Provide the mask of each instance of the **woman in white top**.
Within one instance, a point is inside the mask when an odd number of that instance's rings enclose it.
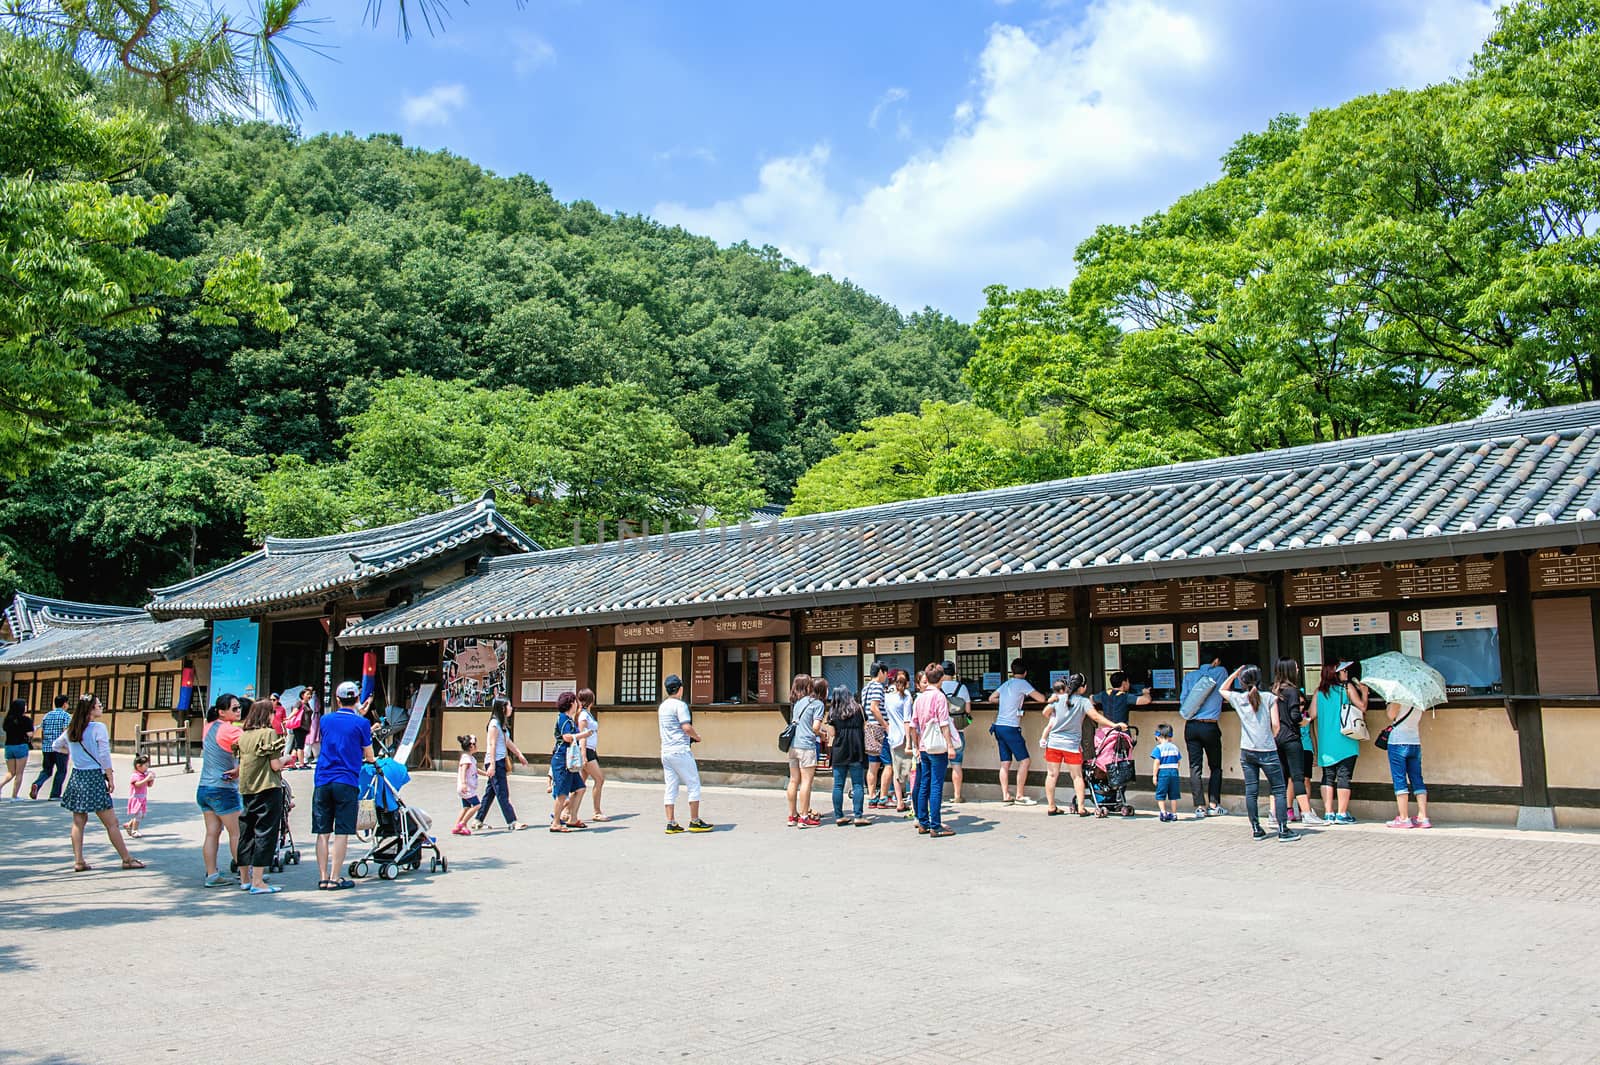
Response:
[[[1279,840],[1287,843],[1301,838],[1290,828],[1287,818],[1286,774],[1278,755],[1276,739],[1280,724],[1277,696],[1260,688],[1262,678],[1259,668],[1253,665],[1245,665],[1231,673],[1219,688],[1224,699],[1237,713],[1240,723],[1240,761],[1245,783],[1246,810],[1254,838],[1258,840],[1268,838],[1259,821],[1258,802],[1259,778],[1264,772],[1271,788]]]
[[[1386,714],[1391,722],[1387,751],[1397,806],[1397,816],[1387,824],[1395,828],[1431,828],[1427,806],[1427,790],[1422,776],[1420,732],[1421,710],[1409,704],[1389,701]],[[1416,818],[1409,817],[1408,800],[1414,796],[1419,810]]]
[[[892,778],[896,812],[907,813],[910,781],[917,755],[908,747],[908,723],[913,712],[914,695],[911,689],[911,680],[906,670],[897,670],[893,676],[891,686],[885,691],[884,702],[887,735],[891,756],[890,774]]]
[[[579,711],[577,723],[580,731],[588,733],[585,742],[585,763],[582,773],[589,783],[588,790],[592,798],[593,812],[591,820],[605,823],[610,818],[601,811],[601,793],[605,779],[604,772],[598,760],[598,739],[599,725],[595,708],[596,698],[595,692],[587,687],[576,692]]]
[[[68,727],[57,739],[53,747],[56,753],[70,756],[71,774],[60,804],[73,813],[71,836],[75,871],[82,872],[91,869],[84,856],[83,843],[88,814],[94,813],[100,818],[110,841],[120,857],[123,870],[145,868],[144,863],[130,854],[113,811],[114,774],[108,729],[100,720],[103,710],[99,699],[91,695],[82,695],[74,707]]]

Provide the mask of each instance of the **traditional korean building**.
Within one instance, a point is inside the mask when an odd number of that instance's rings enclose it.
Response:
[[[472,679],[455,703],[498,689],[535,715],[535,736],[560,692],[591,686],[600,696],[608,763],[649,773],[656,767],[656,707],[664,674],[683,675],[702,735],[702,767],[733,777],[784,772],[774,739],[784,724],[789,675],[802,671],[855,687],[874,658],[902,669],[951,658],[979,701],[966,763],[969,782],[994,781],[991,694],[1018,656],[1041,691],[1059,671],[1084,671],[1098,689],[1119,669],[1156,700],[1134,718],[1148,740],[1157,721],[1180,725],[1175,698],[1185,672],[1217,656],[1233,665],[1295,657],[1313,679],[1323,664],[1397,649],[1422,656],[1446,675],[1452,701],[1426,717],[1421,730],[1431,799],[1526,824],[1600,822],[1600,781],[1590,753],[1600,744],[1596,646],[1600,646],[1600,404],[1591,403],[1265,453],[901,503],[721,530],[703,530],[487,560],[473,572],[385,612],[367,597],[359,624],[338,613],[340,646],[374,647]],[[1392,798],[1385,758],[1369,748],[1357,766],[1358,800]],[[482,728],[482,709],[454,704],[434,727],[433,739]],[[219,600],[191,583],[158,596],[157,614],[172,600]],[[1237,724],[1224,717],[1226,761],[1237,775]]]
[[[114,743],[132,745],[138,729],[172,727],[184,667],[190,666],[200,678],[208,672],[208,627],[202,620],[157,621],[142,609],[64,601],[19,592],[5,612],[7,627],[19,640],[0,653],[0,689],[4,699],[23,698],[36,716],[49,710],[58,694],[73,700],[87,692],[100,696]]]

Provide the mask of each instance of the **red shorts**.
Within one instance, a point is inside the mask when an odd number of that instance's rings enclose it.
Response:
[[[1081,766],[1083,762],[1082,752],[1070,752],[1047,747],[1045,751],[1045,760],[1047,764],[1077,765]]]

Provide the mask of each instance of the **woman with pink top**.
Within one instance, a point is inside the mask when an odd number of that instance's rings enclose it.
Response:
[[[950,758],[957,745],[946,698],[940,687],[944,676],[941,664],[931,664],[923,671],[924,687],[914,701],[911,725],[918,753],[918,760],[914,792],[914,808],[919,834],[940,838],[955,835],[954,830],[943,827],[941,815],[943,785]]]

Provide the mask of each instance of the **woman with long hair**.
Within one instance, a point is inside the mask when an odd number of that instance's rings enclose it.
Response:
[[[791,689],[791,705],[790,722],[796,727],[788,753],[789,779],[786,789],[788,827],[806,828],[820,825],[820,819],[810,808],[813,781],[819,757],[818,726],[824,712],[824,703],[828,690],[827,680],[803,674],[795,675]]]
[[[1243,665],[1228,676],[1219,688],[1224,700],[1236,711],[1240,722],[1240,763],[1244,777],[1246,810],[1254,840],[1266,839],[1268,835],[1259,823],[1259,777],[1265,773],[1272,795],[1279,842],[1296,841],[1301,837],[1289,827],[1288,819],[1285,774],[1278,755],[1277,740],[1281,725],[1278,700],[1274,693],[1261,691],[1262,678],[1260,669],[1254,665]]]
[[[1127,725],[1115,722],[1100,712],[1091,699],[1084,695],[1088,682],[1084,675],[1075,673],[1055,681],[1042,713],[1046,728],[1039,741],[1044,749],[1047,773],[1045,787],[1048,815],[1061,815],[1066,812],[1057,806],[1056,795],[1059,775],[1064,765],[1072,778],[1075,797],[1074,811],[1081,817],[1091,816],[1091,811],[1087,808],[1083,767],[1083,729],[1085,717],[1105,727],[1125,729]]]
[[[554,729],[555,742],[551,757],[551,792],[554,802],[549,830],[554,833],[564,833],[589,827],[578,817],[586,784],[582,769],[569,769],[567,762],[568,752],[572,747],[582,745],[589,734],[580,729],[575,718],[576,694],[571,692],[563,692],[556,703],[557,717]]]
[[[593,809],[591,820],[604,823],[610,819],[602,812],[601,799],[605,775],[598,757],[598,736],[599,726],[596,706],[596,694],[592,689],[582,688],[577,691],[576,697],[579,710],[578,727],[586,733],[583,774],[587,781]]]
[[[240,817],[242,802],[238,786],[239,770],[236,745],[242,730],[238,723],[241,711],[240,700],[232,694],[223,693],[209,712],[202,736],[202,765],[196,793],[196,802],[202,812],[205,828],[202,849],[205,876],[203,887],[216,887],[229,885],[235,882],[231,874],[218,868],[221,833],[227,832],[231,856],[237,861]]]
[[[11,786],[11,801],[17,801],[31,749],[31,740],[34,724],[25,700],[13,699],[3,722],[7,776],[0,783],[0,795],[8,782]]]
[[[509,727],[514,711],[509,701],[502,697],[496,697],[491,703],[484,747],[486,760],[484,771],[489,781],[479,809],[477,821],[472,826],[473,831],[482,831],[492,802],[497,799],[508,830],[517,830],[527,826],[517,820],[509,795],[510,758],[514,757],[523,766],[529,763],[508,735]]]
[[[886,769],[893,785],[895,811],[909,816],[910,783],[917,756],[909,744],[909,723],[913,712],[914,698],[911,679],[907,671],[902,669],[894,672],[890,687],[885,693],[884,705],[890,763]],[[886,784],[883,789],[886,796],[890,786]]]
[[[1279,727],[1275,738],[1278,755],[1286,780],[1287,801],[1291,820],[1301,820],[1308,825],[1318,825],[1322,823],[1311,807],[1309,787],[1309,766],[1303,739],[1308,718],[1305,697],[1300,685],[1300,669],[1295,659],[1284,657],[1275,662],[1271,691],[1278,703]]]
[[[824,727],[828,732],[833,780],[832,801],[836,826],[856,825],[864,826],[870,823],[864,815],[864,799],[867,755],[865,736],[866,717],[862,707],[848,687],[840,685],[831,688]],[[851,787],[853,819],[845,816],[843,810],[844,791],[847,778]]]
[[[276,699],[253,701],[243,721],[243,731],[235,745],[239,763],[239,788],[244,808],[239,818],[238,868],[242,887],[253,895],[277,893],[281,888],[266,883],[265,874],[274,861],[283,815],[282,772],[294,757],[285,755],[286,739],[273,726]]]
[[[1367,689],[1359,682],[1360,670],[1359,662],[1325,663],[1313,703],[1313,715],[1316,726],[1317,761],[1322,768],[1321,787],[1323,803],[1323,819],[1330,824],[1341,825],[1355,824],[1355,820],[1348,812],[1354,771],[1360,750],[1359,741],[1342,733],[1344,720],[1348,716],[1366,713]]]
[[[140,869],[145,867],[144,863],[130,854],[113,811],[112,794],[115,785],[109,732],[100,719],[103,709],[97,697],[85,694],[77,700],[67,729],[55,740],[54,751],[68,756],[72,771],[60,804],[73,814],[71,836],[75,872],[91,870],[84,856],[84,831],[89,813],[98,816],[112,845],[120,856],[122,869]]]

